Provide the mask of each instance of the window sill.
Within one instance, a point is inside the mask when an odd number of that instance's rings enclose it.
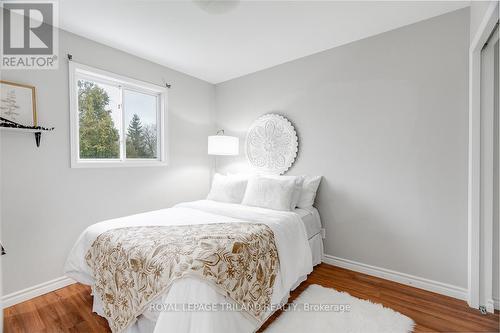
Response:
[[[147,161],[141,160],[143,161],[126,161],[128,162],[118,161],[115,162],[111,161],[71,161],[71,168],[121,168],[126,167],[124,168],[133,167],[164,167],[169,164],[165,161],[157,161],[159,160],[151,161]]]

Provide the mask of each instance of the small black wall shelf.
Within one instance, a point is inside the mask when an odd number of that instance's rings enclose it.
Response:
[[[53,131],[55,127],[47,128],[40,126],[26,126],[9,120],[2,117],[0,117],[0,129],[2,130],[18,132],[34,133],[36,146],[38,147],[40,146],[41,136],[42,132],[46,132]]]
[[[5,131],[21,132],[28,133],[34,133],[36,146],[39,147],[40,145],[42,132],[48,132],[54,130],[52,129],[43,129],[45,130],[37,129],[29,129],[21,128],[9,127],[5,127],[0,125],[0,130]]]

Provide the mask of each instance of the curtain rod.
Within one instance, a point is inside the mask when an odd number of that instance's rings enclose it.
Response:
[[[69,53],[67,55],[68,61],[72,61],[73,59],[73,55]],[[171,88],[171,84],[165,83],[166,88],[170,89]],[[147,82],[151,84],[157,85],[159,84],[155,83],[146,81],[144,82]],[[140,80],[143,81],[145,80]]]

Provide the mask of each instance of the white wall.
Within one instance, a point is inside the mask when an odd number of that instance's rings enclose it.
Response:
[[[469,25],[469,10],[464,9],[373,37],[307,57],[223,83],[216,86],[216,113],[217,127],[224,128],[228,134],[239,135],[243,143],[246,130],[254,119],[268,112],[282,113],[295,123],[300,139],[299,157],[289,174],[324,175],[317,203],[327,234],[325,252],[331,255],[463,287],[467,287],[467,109]],[[219,159],[220,171],[238,171],[246,166],[245,157]]]
[[[206,152],[207,135],[213,131],[214,86],[189,76],[66,32],[60,31],[60,67],[57,71],[44,70],[29,71],[23,70],[2,71],[2,79],[34,85],[37,89],[39,124],[47,126],[55,126],[55,132],[42,136],[41,148],[36,148],[33,135],[5,132],[1,132],[1,165],[2,241],[9,253],[2,258],[4,294],[8,294],[61,276],[65,259],[77,237],[87,226],[102,220],[140,212],[168,207],[177,202],[198,199],[206,195],[212,163]],[[170,165],[166,167],[91,169],[70,169],[68,70],[66,56],[68,52],[73,54],[74,60],[137,79],[161,84],[165,80],[173,85],[169,92],[169,111]]]

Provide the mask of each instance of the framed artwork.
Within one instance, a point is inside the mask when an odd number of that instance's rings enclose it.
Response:
[[[33,86],[0,80],[0,116],[8,120],[27,126],[37,126],[36,99],[35,87]]]

